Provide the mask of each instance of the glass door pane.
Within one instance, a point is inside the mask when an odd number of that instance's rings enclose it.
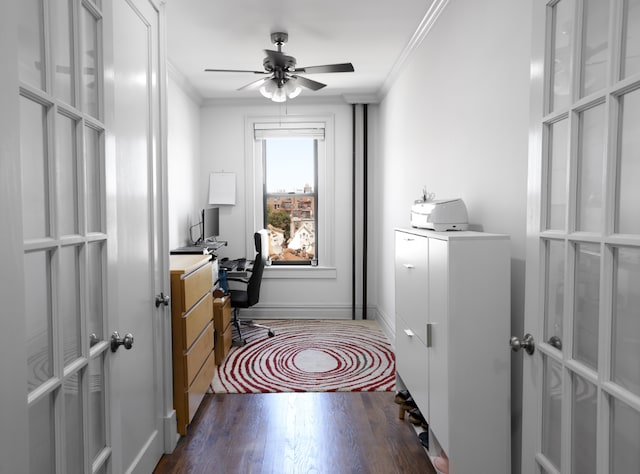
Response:
[[[583,35],[581,69],[581,97],[589,95],[600,90],[605,86],[608,62],[608,35],[609,13],[609,0],[584,0],[583,5]]]
[[[542,453],[558,470],[561,464],[561,436],[562,392],[562,368],[560,364],[549,357],[543,356],[543,364],[542,413]]]
[[[597,391],[595,386],[577,374],[573,374],[572,407],[572,425],[571,429],[572,445],[572,465],[571,472],[574,474],[596,474],[597,462],[597,447],[596,443],[597,439]]]
[[[581,243],[575,246],[576,250],[575,278],[574,291],[573,344],[573,357],[577,360],[584,363],[596,371],[598,367],[598,339],[600,268],[600,250],[598,245]]]
[[[553,23],[552,40],[553,44],[550,58],[552,91],[550,105],[550,110],[557,110],[567,106],[571,98],[572,63],[571,58],[574,29],[574,15],[575,5],[574,0],[559,0],[552,8],[552,19]]]
[[[28,388],[30,392],[38,387],[44,382],[53,377],[53,339],[52,316],[51,270],[50,253],[44,252],[25,253],[25,286],[28,290],[29,294],[26,300],[26,318],[27,348]]]
[[[564,119],[549,126],[549,165],[547,189],[548,195],[548,208],[547,229],[562,230],[566,229],[565,218],[566,214],[568,149],[569,143],[568,124],[568,120]]]
[[[64,405],[65,414],[64,419],[66,462],[66,472],[71,473],[80,473],[84,472],[84,462],[83,435],[84,431],[83,426],[82,386],[79,373],[75,373],[66,379],[63,389]]]
[[[631,76],[640,72],[640,0],[625,0],[624,3],[623,24],[624,24],[622,67],[621,76],[624,78]]]
[[[52,31],[55,47],[53,52],[54,76],[54,93],[57,98],[71,105],[75,105],[74,90],[74,81],[73,42],[74,44],[71,11],[72,0],[50,0],[51,10],[55,18],[53,25]]]
[[[98,52],[98,23],[96,19],[93,15],[86,7],[82,6],[81,23],[82,46],[81,57],[81,74],[80,78],[82,87],[82,110],[93,117],[100,118],[99,111],[99,100],[100,88],[97,56]]]
[[[86,185],[86,212],[87,232],[102,232],[102,204],[103,187],[101,177],[104,173],[102,163],[100,132],[90,127],[86,126],[84,135],[85,143],[84,149]]]
[[[103,370],[104,356],[100,356],[92,358],[89,364],[89,410],[88,408],[90,422],[89,439],[89,454],[93,462],[106,446],[106,431],[105,408],[105,383]]]
[[[23,232],[25,240],[47,237],[51,235],[50,224],[49,194],[49,163],[47,147],[47,135],[46,116],[47,112],[45,107],[25,97],[20,97],[20,149],[22,165]]]
[[[602,207],[603,203],[603,168],[605,148],[605,108],[604,103],[583,111],[580,115],[578,164],[577,215],[576,230],[603,233]]]
[[[41,398],[38,402],[34,403],[29,406],[29,472],[32,474],[38,474],[54,472],[56,463],[55,450],[54,399],[54,395],[50,394]]]
[[[613,321],[612,339],[612,378],[614,382],[640,396],[640,373],[638,361],[640,361],[640,318],[637,313],[640,306],[640,248],[616,248],[614,253]]]
[[[57,173],[58,211],[58,235],[74,235],[79,233],[78,224],[78,172],[76,148],[76,122],[62,114],[58,114],[56,126],[56,151]]]
[[[45,78],[44,48],[43,27],[43,9],[42,0],[22,0],[16,3],[20,9],[20,22],[18,26],[19,38],[18,36],[19,54],[19,72],[20,80],[39,89],[44,90]]]
[[[564,299],[565,293],[564,288],[565,262],[564,241],[547,241],[546,246],[547,250],[546,265],[547,263],[546,276],[545,331],[545,341],[549,341],[553,336],[562,339],[564,305]]]
[[[612,433],[611,437],[610,456],[611,474],[622,474],[638,472],[638,466],[640,466],[640,449],[638,449],[638,440],[640,440],[640,413],[621,401],[612,399],[611,423],[612,425],[611,429]]]
[[[621,98],[620,130],[620,141],[619,145],[620,153],[619,161],[618,222],[617,232],[627,234],[640,234],[640,195],[640,187],[637,182],[640,175],[640,142],[638,138],[638,130],[640,130],[640,88],[625,95]]]
[[[88,334],[94,334],[97,340],[104,340],[103,323],[104,302],[103,297],[103,269],[102,260],[103,245],[100,241],[96,243],[91,243],[87,245],[87,277],[86,281],[87,297],[87,322]]]
[[[74,246],[71,247],[64,247],[60,249],[60,279],[58,283],[58,299],[60,302],[60,316],[62,323],[63,347],[63,359],[65,366],[81,357],[81,343],[80,282],[80,256],[79,249]]]

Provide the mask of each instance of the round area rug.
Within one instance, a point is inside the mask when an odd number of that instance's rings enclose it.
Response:
[[[247,393],[337,391],[392,391],[395,387],[395,359],[391,346],[375,321],[313,320],[261,320],[260,323],[271,327],[277,335],[269,339],[265,329],[242,327],[247,344],[242,347],[233,347],[222,364],[217,370],[211,387],[215,393]]]

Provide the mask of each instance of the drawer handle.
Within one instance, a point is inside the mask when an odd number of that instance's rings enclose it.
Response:
[[[426,346],[428,347],[432,347],[432,327],[433,327],[432,323],[427,323],[426,328],[426,334],[427,342]]]
[[[409,337],[413,337],[415,335],[413,331],[409,329],[404,329],[405,334]]]
[[[402,265],[404,266],[404,267],[408,269],[410,269],[415,268],[414,264],[406,263]]]

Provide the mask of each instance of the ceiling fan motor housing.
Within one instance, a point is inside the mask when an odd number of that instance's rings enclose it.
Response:
[[[275,32],[270,34],[271,42],[276,46],[280,47],[285,43],[288,41],[288,33],[282,32]]]

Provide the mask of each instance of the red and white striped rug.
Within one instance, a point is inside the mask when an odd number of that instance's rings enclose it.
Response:
[[[242,327],[247,343],[244,347],[232,347],[222,365],[217,368],[211,387],[215,393],[323,392],[340,391],[393,391],[395,387],[395,357],[388,340],[375,321],[329,320],[263,320],[258,321],[273,328],[276,337],[269,338],[264,329]]]

